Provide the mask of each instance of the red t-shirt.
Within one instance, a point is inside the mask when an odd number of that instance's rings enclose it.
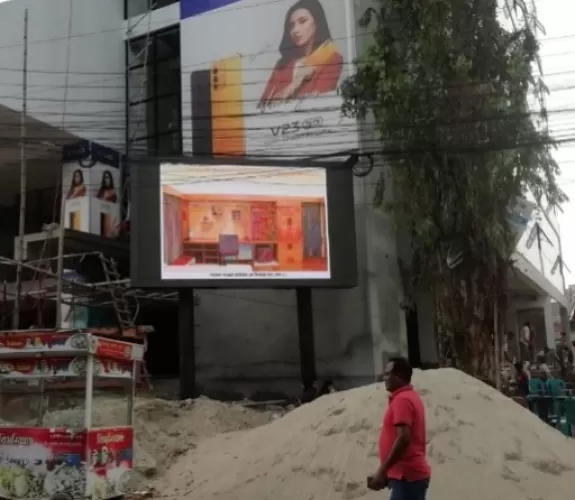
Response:
[[[425,411],[423,403],[418,393],[409,385],[397,390],[391,394],[388,407],[384,417],[379,442],[379,449],[380,459],[382,463],[387,459],[395,441],[397,432],[396,425],[407,425],[411,430],[411,442],[403,455],[398,462],[389,469],[387,478],[399,480],[416,481],[430,478],[431,470],[426,457],[426,432]]]

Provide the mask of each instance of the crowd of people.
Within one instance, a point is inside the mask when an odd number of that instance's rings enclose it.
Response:
[[[531,324],[527,322],[523,325],[518,342],[518,355],[513,356],[511,346],[516,339],[513,333],[509,332],[504,339],[503,352],[504,359],[508,364],[513,365],[513,376],[511,382],[515,395],[521,397],[526,397],[529,392],[529,381],[535,373],[538,379],[545,381],[558,376],[567,382],[575,382],[574,350],[575,346],[570,340],[567,332],[561,332],[554,350],[546,346],[540,351],[536,352],[536,334]]]

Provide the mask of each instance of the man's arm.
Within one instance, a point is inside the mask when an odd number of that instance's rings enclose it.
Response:
[[[400,423],[402,424],[396,424],[396,437],[394,443],[386,460],[380,466],[381,473],[386,476],[388,471],[401,459],[411,442],[411,427],[407,424]]]
[[[379,484],[386,484],[389,470],[402,458],[412,439],[412,434],[411,429],[413,424],[414,414],[412,403],[404,399],[400,399],[394,403],[393,414],[393,424],[396,430],[395,440],[387,457],[382,462],[376,473],[373,477],[375,482]]]

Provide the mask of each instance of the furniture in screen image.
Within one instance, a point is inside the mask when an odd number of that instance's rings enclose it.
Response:
[[[241,195],[228,196],[212,195],[181,195],[181,254],[172,258],[171,265],[219,265],[228,267],[236,265],[248,265],[255,271],[327,270],[327,234],[325,200],[321,198],[253,196]]]

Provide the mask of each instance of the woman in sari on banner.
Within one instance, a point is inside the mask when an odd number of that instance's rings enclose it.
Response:
[[[265,108],[273,102],[279,103],[314,95],[332,92],[337,90],[343,67],[343,58],[332,39],[325,12],[319,0],[299,0],[287,12],[284,25],[284,31],[279,50],[281,57],[274,68],[259,102],[258,108]]]
[[[109,170],[105,170],[102,175],[101,184],[99,190],[97,194],[97,198],[103,201],[114,203],[117,203],[118,198],[112,174]]]
[[[70,188],[68,192],[67,199],[80,198],[86,196],[87,189],[84,180],[84,176],[82,170],[76,169],[73,173]]]

